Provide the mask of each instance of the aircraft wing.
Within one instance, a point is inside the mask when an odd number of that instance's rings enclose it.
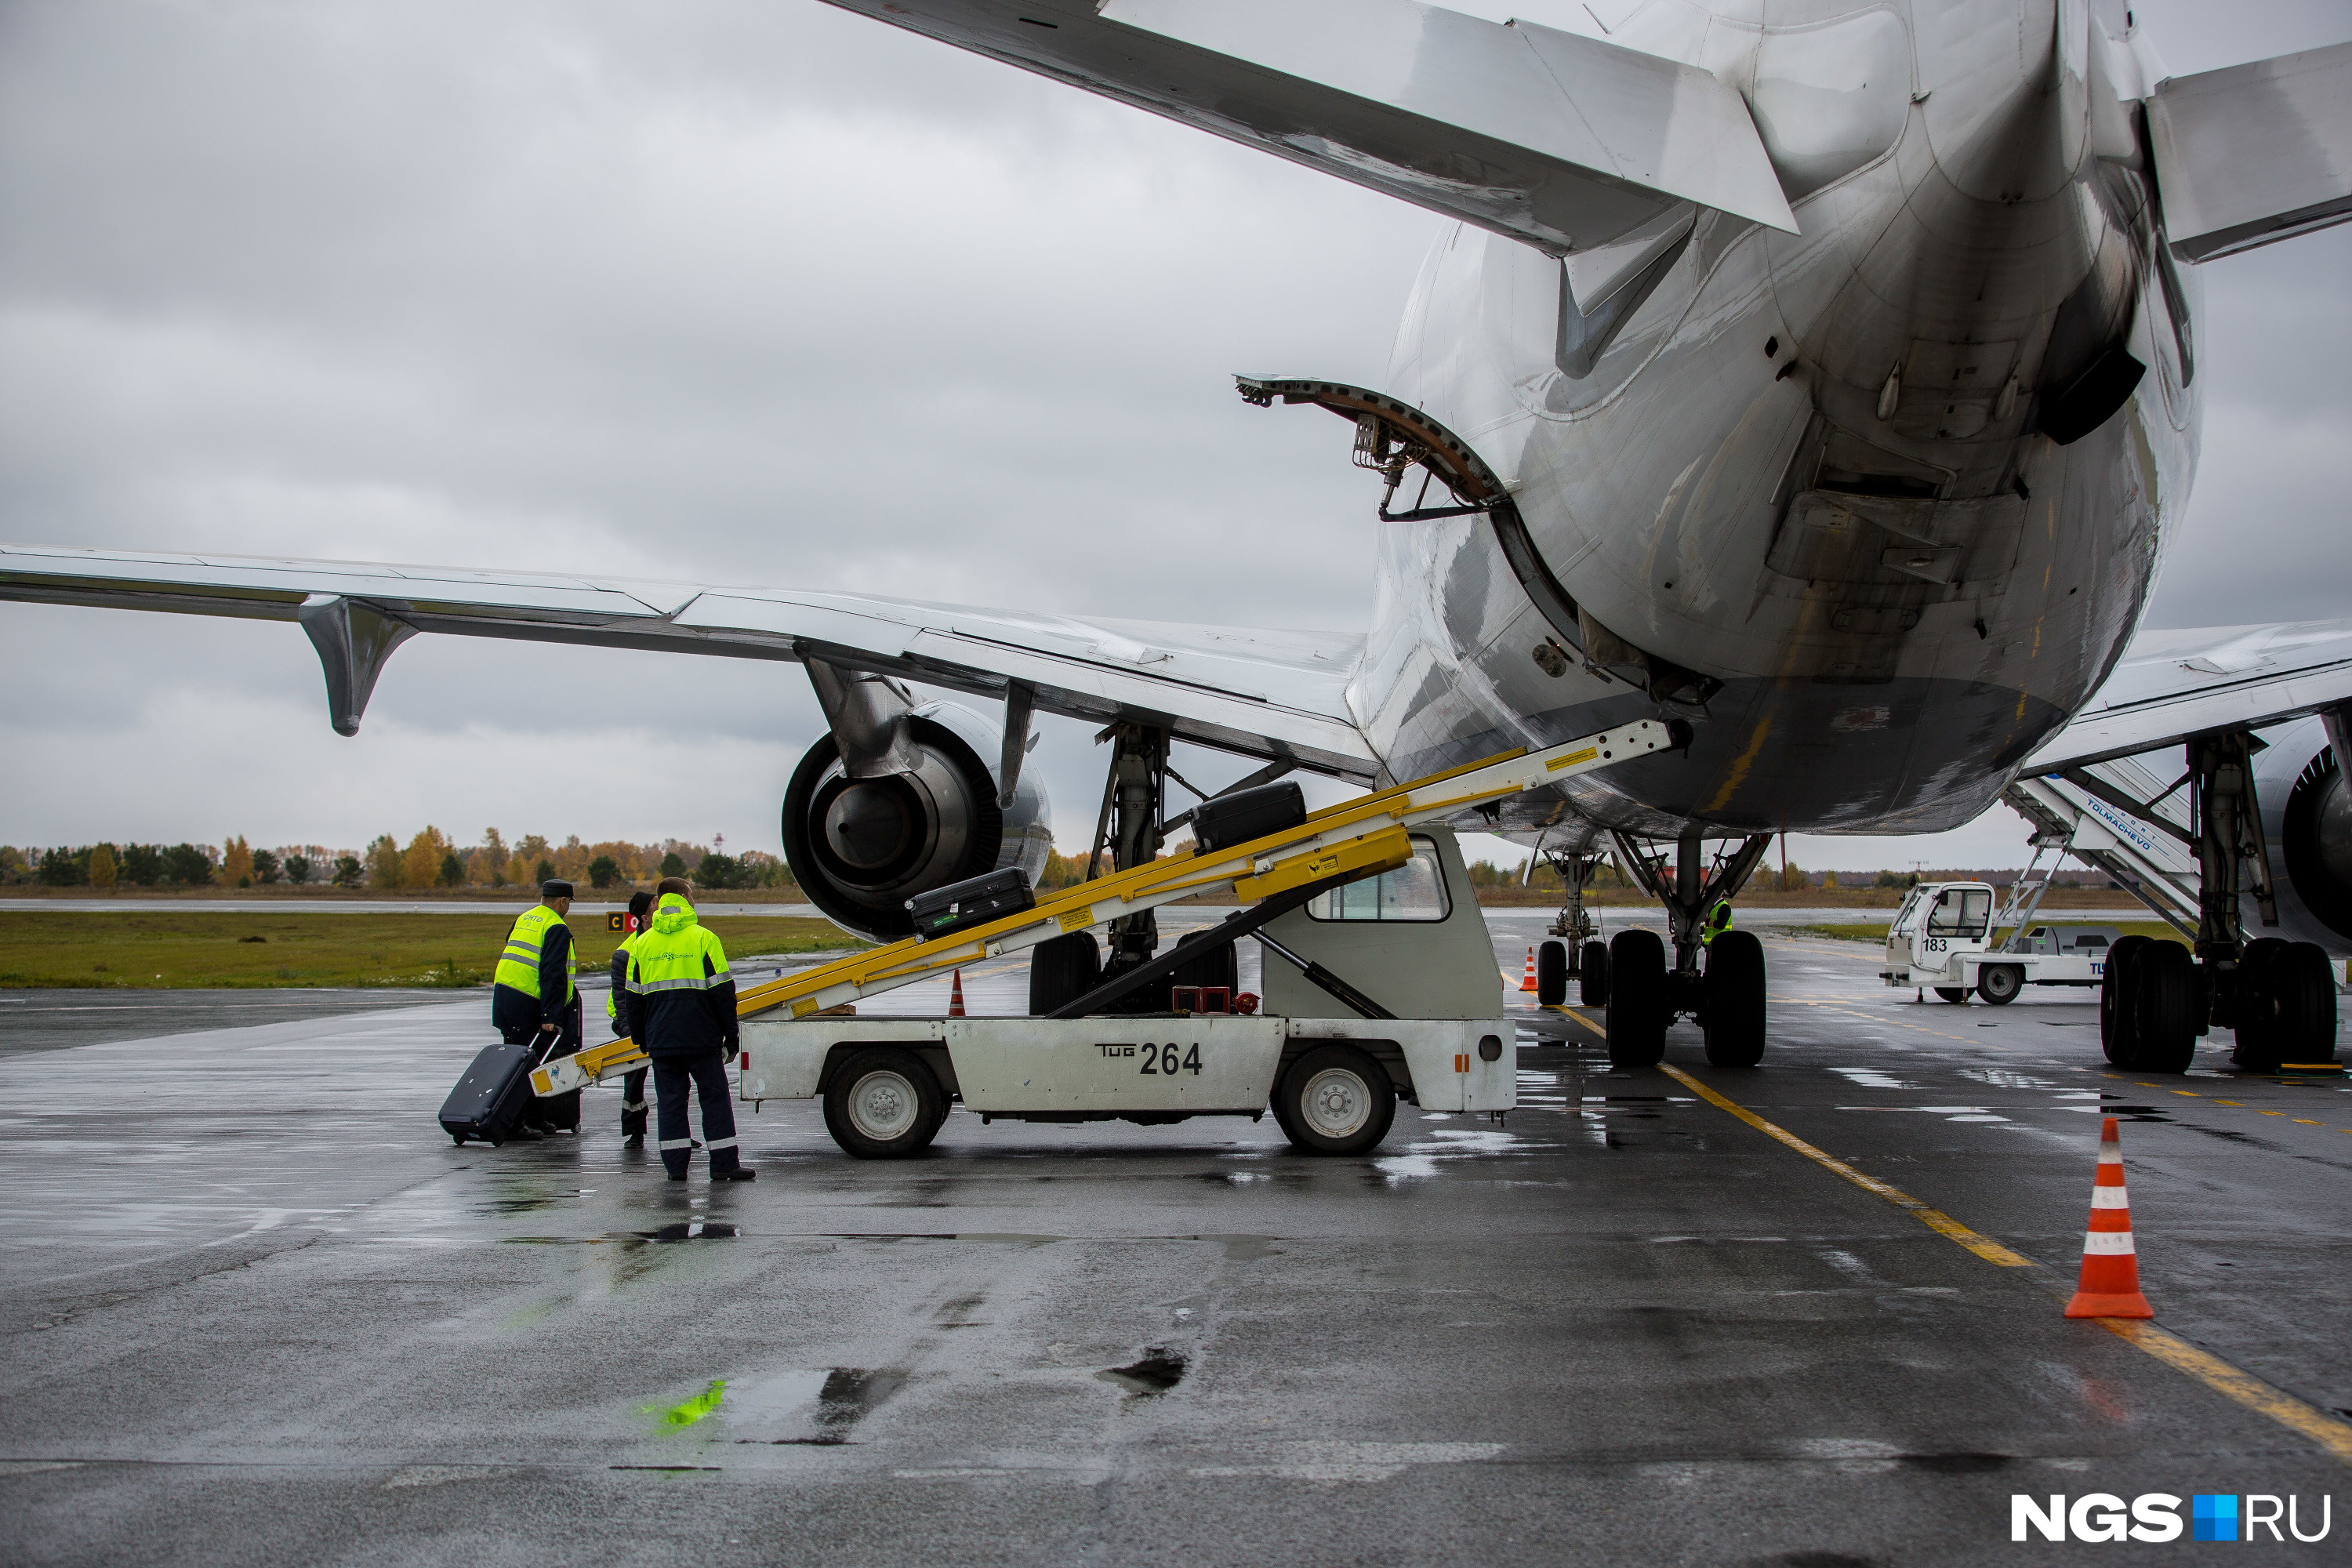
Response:
[[[2035,776],[2180,743],[2194,735],[2224,730],[2265,728],[2352,701],[2352,619],[2265,626],[2141,632],[2088,706],[2023,765],[2023,774]]]
[[[1409,0],[828,0],[831,4],[1087,89],[1562,255],[1641,240],[1646,226],[1688,220],[1687,202],[1794,233],[1797,226],[1746,105],[1735,89],[1705,71],[1610,43],[1520,22],[1500,25]]]
[[[2146,101],[2168,237],[2177,255],[2195,262],[2243,250],[2352,219],[2352,43],[2168,79]]]
[[[0,544],[0,598],[298,622],[310,637],[326,669],[331,718],[340,731],[353,734],[382,662],[406,637],[433,632],[788,661],[813,659],[1001,700],[1025,684],[1033,708],[1094,721],[1146,719],[1197,742],[1360,781],[1373,777],[1380,764],[1347,710],[1345,688],[1361,658],[1362,636],[1069,617],[783,588],[715,586],[377,563]]]

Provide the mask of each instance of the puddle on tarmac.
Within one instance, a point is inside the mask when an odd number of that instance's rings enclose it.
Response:
[[[729,1223],[695,1220],[670,1224],[653,1230],[633,1233],[642,1239],[656,1243],[671,1243],[702,1239],[730,1239],[740,1237],[738,1226]]]
[[[741,1397],[729,1405],[728,1421],[739,1429],[785,1426],[802,1428],[794,1435],[776,1437],[741,1436],[738,1443],[776,1446],[841,1446],[852,1441],[849,1435],[858,1423],[898,1392],[909,1376],[904,1368],[832,1368],[786,1373],[744,1388]]]
[[[1832,1067],[1828,1070],[1845,1079],[1860,1087],[1885,1089],[1908,1090],[1916,1087],[1876,1069],[1853,1067]]]
[[[1095,1373],[1096,1378],[1126,1390],[1131,1398],[1153,1398],[1174,1388],[1183,1378],[1189,1363],[1185,1354],[1168,1346],[1150,1347],[1137,1362],[1126,1367],[1106,1369]]]

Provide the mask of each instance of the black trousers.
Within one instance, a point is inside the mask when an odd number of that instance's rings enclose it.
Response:
[[[646,1097],[649,1068],[639,1068],[625,1075],[624,1085],[625,1095],[622,1111],[622,1131],[625,1136],[641,1136],[648,1131],[648,1109]]]
[[[507,1044],[530,1045],[542,1040],[540,1002],[502,984],[494,988],[493,1022]],[[581,1117],[579,1090],[563,1095],[534,1100],[523,1117],[526,1124],[546,1130],[577,1131]],[[582,1043],[583,1012],[580,998],[574,995],[562,1016],[552,1042],[539,1058],[542,1061],[578,1051]]]
[[[689,1087],[698,1090],[704,1140],[713,1173],[734,1170],[740,1163],[725,1054],[714,1047],[697,1054],[656,1056],[652,1068],[656,1091],[659,1153],[669,1173],[683,1176],[688,1168],[692,1148],[688,1106]]]

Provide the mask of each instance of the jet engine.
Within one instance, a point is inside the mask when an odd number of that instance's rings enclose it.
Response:
[[[905,901],[919,893],[1003,868],[1020,867],[1034,886],[1051,850],[1048,796],[1041,782],[1019,765],[1021,749],[1006,752],[1000,726],[961,704],[916,702],[896,681],[811,661],[808,667],[832,730],[810,748],[793,775],[782,804],[782,835],[788,862],[801,887],[824,914],[851,931],[879,941],[894,941],[912,932]],[[1016,776],[1006,805],[998,770],[1009,764]]]
[[[2352,789],[2347,789],[2344,769],[2320,719],[2308,719],[2263,734],[2268,746],[2254,757],[2256,784],[2276,879],[2281,929],[2275,931],[2251,930],[2249,935],[2274,935],[2316,942],[2338,957],[2352,952]]]

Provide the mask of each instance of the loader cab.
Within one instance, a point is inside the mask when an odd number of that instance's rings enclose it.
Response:
[[[1452,830],[1424,826],[1412,833],[1412,857],[1402,867],[1334,889],[1267,924],[1266,934],[1305,958],[1318,963],[1399,1017],[1423,1019],[1493,1019],[1504,1014],[1502,983],[1494,950]],[[1281,1016],[1352,1018],[1358,1016],[1296,969],[1269,954],[1264,967],[1264,1008]]]
[[[1953,953],[1984,951],[1989,945],[1995,889],[1984,882],[1923,884],[1912,889],[1889,929],[1888,953],[1891,967],[1941,969]]]

